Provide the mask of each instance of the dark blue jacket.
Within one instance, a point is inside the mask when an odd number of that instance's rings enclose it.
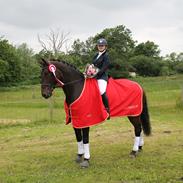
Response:
[[[93,62],[94,66],[95,66],[100,69],[100,70],[96,76],[97,79],[103,79],[107,81],[108,81],[108,77],[107,70],[109,68],[110,64],[109,56],[107,52],[105,51],[97,60],[98,53],[94,56],[92,64]]]

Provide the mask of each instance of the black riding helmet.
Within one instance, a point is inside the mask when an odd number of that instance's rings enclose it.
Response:
[[[97,41],[97,45],[103,45],[107,46],[107,42],[106,39],[102,38],[101,38]]]

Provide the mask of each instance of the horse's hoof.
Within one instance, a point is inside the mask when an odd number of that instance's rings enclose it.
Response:
[[[82,158],[83,155],[80,155],[78,154],[75,160],[76,163],[81,163],[83,159],[83,156]]]
[[[88,168],[89,166],[89,160],[85,160],[81,163],[80,164],[81,168]]]
[[[136,158],[136,157],[138,153],[138,151],[131,151],[130,155],[129,153],[130,158]]]
[[[142,149],[143,146],[139,146],[139,148],[138,152],[142,152],[143,151],[143,147]]]

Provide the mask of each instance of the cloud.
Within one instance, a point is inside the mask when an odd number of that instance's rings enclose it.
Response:
[[[43,4],[42,1],[26,0],[12,1],[14,0],[6,0],[6,1],[0,4],[1,8],[0,17],[0,21],[7,24],[26,29],[37,29],[47,27],[52,21],[52,14],[48,9],[50,4],[45,1]]]
[[[133,38],[139,42],[144,41],[147,39],[155,42],[160,45],[163,52],[169,51],[170,49],[179,51],[183,49],[180,37],[183,37],[183,15],[182,10],[183,4],[183,0],[156,0],[152,1],[142,0],[130,0],[126,1],[120,0],[77,0],[20,0],[16,1],[12,0],[5,0],[7,1],[0,0],[0,5],[1,9],[0,14],[0,34],[5,35],[7,39],[11,39],[16,44],[20,42],[26,42],[31,44],[34,48],[38,47],[37,38],[37,34],[44,34],[48,33],[50,28],[59,28],[66,32],[70,32],[73,39],[79,38],[83,40],[100,32],[104,29],[114,27],[123,24],[132,31]]]

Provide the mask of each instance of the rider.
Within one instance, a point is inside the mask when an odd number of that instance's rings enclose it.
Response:
[[[109,105],[108,98],[106,94],[107,83],[108,81],[108,76],[107,72],[106,72],[109,67],[110,63],[109,57],[107,51],[107,41],[103,38],[102,38],[97,41],[97,45],[98,53],[94,56],[92,64],[99,69],[100,69],[96,76],[97,81],[98,83],[100,94],[101,94],[103,103],[109,115],[108,119],[110,119],[110,110]]]

